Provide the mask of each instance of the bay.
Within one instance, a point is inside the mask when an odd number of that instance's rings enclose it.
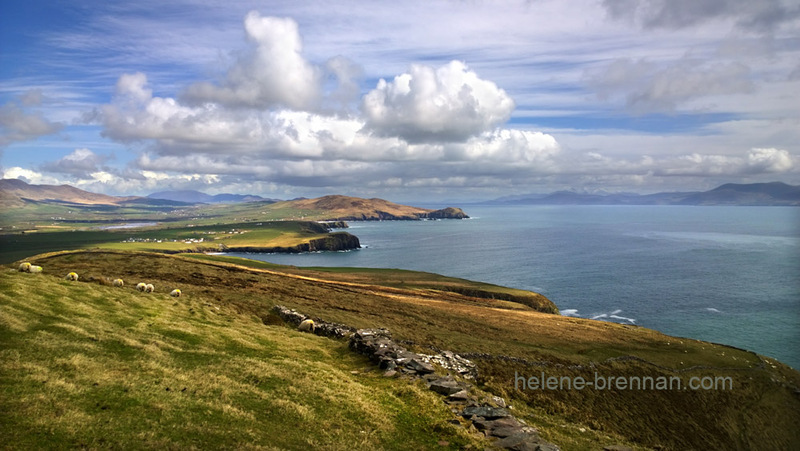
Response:
[[[286,265],[400,268],[432,272],[540,292],[552,300],[563,314],[644,326],[672,335],[722,343],[759,352],[800,369],[800,211],[796,207],[609,206],[469,206],[470,220],[353,222],[348,230],[359,237],[364,248],[356,251],[297,254],[247,254],[242,256]]]

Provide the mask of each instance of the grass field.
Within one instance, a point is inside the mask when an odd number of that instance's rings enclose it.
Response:
[[[484,448],[485,442],[446,421],[454,417],[439,398],[420,384],[405,380],[386,379],[363,358],[348,351],[345,343],[294,331],[282,326],[265,326],[258,317],[236,311],[234,306],[202,296],[188,296],[175,300],[164,293],[142,294],[130,288],[114,288],[96,284],[64,281],[49,275],[19,273],[3,269],[0,275],[0,426],[3,449],[99,448],[148,449],[445,449]]]
[[[187,295],[177,303],[166,299],[166,307],[179,309],[185,302],[192,302],[190,318],[212,314],[219,306],[231,328],[248,327],[228,333],[249,336],[261,322],[270,322],[269,308],[280,303],[321,318],[358,327],[386,327],[415,350],[447,349],[467,355],[480,366],[480,387],[509,399],[518,415],[539,429],[544,438],[567,449],[599,449],[609,444],[668,449],[793,449],[800,445],[800,401],[797,397],[800,373],[755,353],[700,341],[672,337],[644,328],[542,313],[521,303],[490,297],[476,297],[470,283],[423,273],[344,269],[300,269],[243,260],[205,256],[173,256],[143,253],[97,251],[53,254],[30,259],[45,268],[45,275],[6,274],[14,283],[2,287],[8,301],[24,311],[23,290],[12,285],[38,277],[64,289],[86,285],[84,298],[96,290],[112,290],[103,285],[108,278],[121,277],[131,284],[144,280],[156,285],[157,297],[177,286]],[[620,377],[728,377],[733,382],[731,390],[525,390],[515,386],[515,375],[534,376],[543,371],[549,376],[592,379],[596,375]],[[196,338],[200,333],[182,318],[175,326],[145,329],[141,322],[120,323],[125,328],[134,327],[174,346],[174,340],[195,340],[200,347],[212,338]],[[54,339],[65,345],[75,340],[78,347],[98,344],[74,334],[71,328],[47,329],[51,335],[30,336],[25,346]],[[29,381],[30,399],[41,398],[42,405],[58,404],[61,395]],[[82,281],[70,286],[58,279],[71,270],[80,273]],[[174,379],[192,380],[190,367],[175,367]],[[4,327],[15,330],[16,315],[4,315]],[[31,360],[20,351],[20,357],[9,360],[22,365]],[[63,316],[71,303],[65,302],[52,317]],[[55,374],[71,370],[66,365],[48,369]],[[241,410],[243,400],[232,397],[231,406]],[[47,292],[46,299],[59,299],[67,294]],[[131,362],[126,368],[137,374],[143,370]],[[394,447],[378,440],[370,445],[390,449]],[[98,314],[78,311],[86,321]],[[128,308],[123,301],[116,310],[120,314]],[[305,356],[324,358],[319,352],[309,352]],[[148,319],[141,310],[131,316]],[[147,354],[137,354],[136,363]],[[159,346],[160,353],[171,346]],[[222,334],[224,327],[210,335]]]
[[[315,222],[301,221],[273,221],[265,222],[220,224],[200,226],[185,226],[167,225],[130,229],[106,230],[64,230],[59,228],[41,229],[24,233],[12,233],[0,234],[0,263],[8,263],[34,254],[63,250],[96,248],[120,250],[167,252],[208,251],[219,251],[228,247],[289,247],[327,236],[327,230]]]

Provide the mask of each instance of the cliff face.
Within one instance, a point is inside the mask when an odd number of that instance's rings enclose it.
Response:
[[[223,251],[228,252],[274,253],[297,253],[323,251],[343,251],[357,249],[361,248],[359,238],[347,232],[335,232],[321,238],[313,239],[308,242],[286,247],[257,247],[253,246],[233,247],[228,247]]]
[[[466,219],[470,217],[460,208],[450,207],[425,213],[419,214],[419,218],[436,219]]]

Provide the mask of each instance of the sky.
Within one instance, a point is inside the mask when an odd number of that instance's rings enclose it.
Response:
[[[80,0],[65,2],[30,0],[0,4],[0,174],[38,184],[70,184],[90,191],[119,195],[144,195],[162,190],[193,189],[213,194],[229,192],[279,198],[341,194],[397,200],[486,200],[507,195],[558,191],[645,193],[710,189],[724,183],[783,182],[800,185],[800,0],[723,0],[335,1],[229,1],[196,0],[119,2]]]

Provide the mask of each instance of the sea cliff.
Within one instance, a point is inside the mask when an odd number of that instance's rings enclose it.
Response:
[[[221,251],[226,252],[261,253],[297,253],[323,251],[344,251],[358,249],[361,247],[358,237],[346,232],[333,232],[321,238],[312,239],[307,242],[301,243],[291,246],[277,246],[271,247],[249,246],[227,246]]]

